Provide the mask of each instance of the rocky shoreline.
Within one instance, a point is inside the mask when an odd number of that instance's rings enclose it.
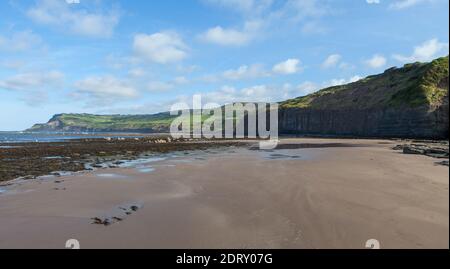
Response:
[[[104,138],[69,140],[64,142],[32,143],[18,143],[2,144],[0,150],[0,182],[5,182],[16,179],[22,179],[27,180],[49,175],[58,177],[71,172],[76,172],[107,168],[118,168],[128,161],[156,157],[161,154],[179,151],[202,150],[213,148],[236,146],[246,146],[251,147],[252,141],[232,140],[215,140],[173,139],[169,136],[150,136],[152,137],[131,138],[127,137],[117,138]],[[391,149],[407,154],[425,155],[440,160],[435,164],[449,166],[449,141],[401,140],[401,143]]]
[[[404,154],[423,155],[434,158],[441,159],[448,159],[446,160],[442,160],[436,163],[442,165],[449,166],[449,141],[435,141],[417,140],[413,140],[403,144],[395,146],[393,149],[394,150],[402,151]]]
[[[34,179],[40,176],[44,176],[48,175],[59,176],[68,172],[77,172],[87,170],[92,170],[98,168],[114,168],[118,167],[125,162],[135,160],[141,158],[149,158],[157,154],[179,151],[199,150],[203,150],[211,148],[235,146],[246,146],[250,142],[236,141],[226,141],[182,139],[175,140],[168,136],[162,136],[160,137],[124,138],[113,139],[109,138],[71,140],[63,142],[35,143],[3,144],[0,150],[0,182],[4,182],[15,179]]]

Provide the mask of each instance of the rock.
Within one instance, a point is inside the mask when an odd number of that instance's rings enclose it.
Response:
[[[101,225],[108,226],[112,224],[110,220],[107,218],[103,219],[96,217],[91,219],[93,220],[93,224],[97,224]]]
[[[394,150],[403,150],[405,146],[406,145],[398,145],[392,148]]]
[[[444,154],[430,153],[425,153],[425,155],[431,157],[435,158],[440,159],[448,158],[449,157],[448,154]]]
[[[449,166],[449,161],[447,160],[445,161],[437,162],[436,164],[440,165]]]
[[[449,151],[447,147],[447,149],[439,148],[430,148],[425,150],[425,154],[428,156],[440,156],[437,158],[448,158],[449,156]]]
[[[399,150],[403,149],[403,153],[406,154],[410,154],[423,155],[435,158],[449,158],[449,151],[448,147],[442,147],[442,145],[446,143],[438,142],[430,142],[424,141],[424,144],[412,144],[398,145],[392,149],[395,150]],[[420,141],[415,141],[418,142]]]
[[[423,155],[425,154],[425,150],[409,146],[405,146],[403,149],[403,153],[406,154],[412,154]]]

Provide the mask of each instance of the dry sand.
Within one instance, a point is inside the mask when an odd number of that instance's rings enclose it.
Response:
[[[133,168],[108,169],[57,178],[19,182],[7,187],[5,192],[0,194],[0,248],[64,248],[66,240],[73,238],[79,240],[82,248],[364,248],[366,240],[373,238],[379,240],[382,248],[449,248],[449,167],[434,164],[438,160],[423,156],[404,155],[391,149],[395,142],[377,140],[285,139],[282,143],[353,143],[359,147],[293,149],[264,152],[234,148],[217,152],[191,154],[144,165],[149,170]],[[92,224],[92,217],[118,216],[122,208],[129,208],[131,204],[141,206],[138,211],[126,216],[120,215],[123,220],[108,226]]]

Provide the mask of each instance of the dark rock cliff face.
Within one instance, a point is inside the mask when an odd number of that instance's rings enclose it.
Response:
[[[335,136],[382,137],[397,137],[445,139],[449,137],[448,64],[448,56],[426,63],[418,63],[408,64],[401,68],[391,68],[381,74],[368,77],[357,82],[325,89],[309,95],[282,102],[279,117],[279,127],[281,133],[289,134]]]
[[[392,108],[361,110],[363,109],[331,110],[319,110],[303,108],[290,108],[281,110],[279,118],[280,132],[285,134],[345,136],[372,137],[400,137],[445,139],[449,137],[449,109],[447,100],[446,104],[433,111],[426,106],[415,108],[404,108],[400,109]]]

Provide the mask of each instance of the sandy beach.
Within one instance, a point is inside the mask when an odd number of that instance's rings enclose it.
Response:
[[[449,248],[449,167],[436,164],[436,159],[419,155],[405,155],[392,149],[396,141],[380,140],[299,139],[282,139],[285,150],[261,151],[238,147],[181,152],[166,155],[162,158],[136,164],[127,168],[112,168],[58,177],[46,177],[24,181],[15,181],[0,189],[0,248],[64,248],[68,239],[77,239],[83,248],[298,248],[302,249],[331,248],[364,248],[367,240],[376,238],[383,248]],[[310,143],[319,146],[304,149],[294,146],[303,143]],[[319,147],[331,143],[343,144],[342,146]],[[93,223],[108,220],[108,225]]]

